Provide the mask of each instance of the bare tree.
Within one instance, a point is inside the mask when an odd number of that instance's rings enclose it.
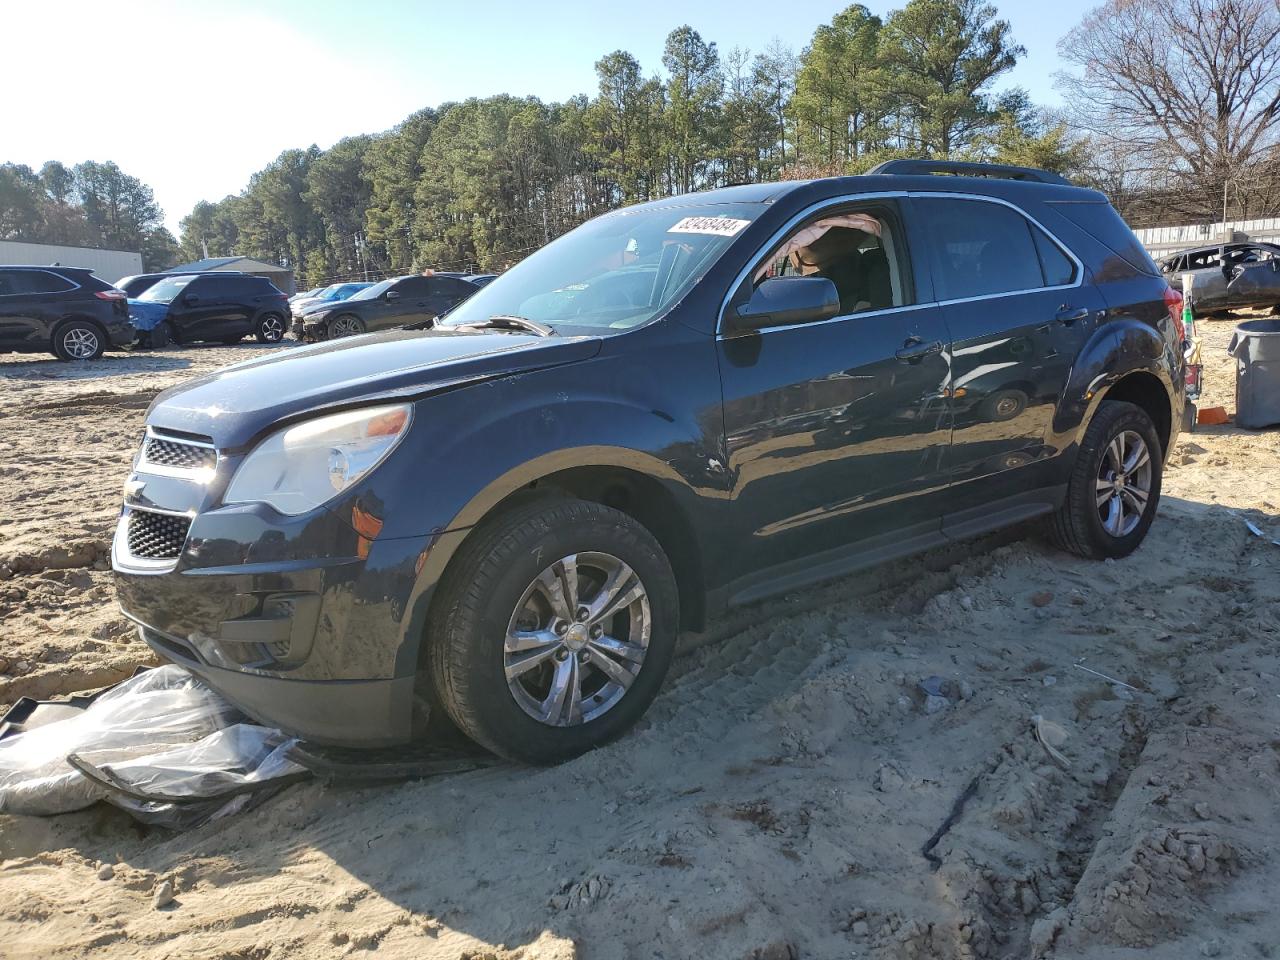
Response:
[[[1182,214],[1209,216],[1221,211],[1224,189],[1247,176],[1270,170],[1280,132],[1280,7],[1277,0],[1110,0],[1092,12],[1059,43],[1059,54],[1081,72],[1057,76],[1074,126],[1128,160],[1141,156],[1144,163],[1129,171],[1130,185],[1169,195]]]

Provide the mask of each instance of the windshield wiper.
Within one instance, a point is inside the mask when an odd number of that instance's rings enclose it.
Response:
[[[517,330],[531,332],[543,337],[556,335],[556,331],[552,327],[524,317],[513,315],[494,315],[484,321],[455,325],[453,329],[492,329]]]

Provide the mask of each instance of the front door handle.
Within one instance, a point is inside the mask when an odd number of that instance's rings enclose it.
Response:
[[[912,337],[906,340],[903,347],[895,352],[895,357],[901,361],[911,363],[917,362],[928,356],[942,352],[943,345],[940,341],[924,342],[920,338]]]
[[[1065,325],[1069,325],[1077,321],[1087,318],[1089,314],[1088,308],[1074,308],[1065,306],[1055,314],[1055,319]]]

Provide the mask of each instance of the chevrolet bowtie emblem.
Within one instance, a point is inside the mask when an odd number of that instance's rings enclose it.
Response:
[[[124,493],[126,497],[132,497],[140,495],[145,486],[145,482],[136,478],[129,478],[124,485]]]

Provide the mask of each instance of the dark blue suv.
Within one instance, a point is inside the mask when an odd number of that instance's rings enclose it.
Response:
[[[625,208],[590,221],[504,273],[441,319],[265,357],[190,382],[157,397],[129,483],[112,553],[121,604],[152,648],[198,673],[251,714],[308,739],[347,746],[406,741],[429,711],[440,710],[476,741],[509,758],[547,763],[575,755],[627,730],[657,694],[681,628],[697,628],[731,607],[1038,516],[1065,550],[1096,559],[1124,557],[1140,545],[1156,515],[1163,467],[1183,418],[1184,366],[1178,297],[1104,197],[1039,170],[899,161],[866,176],[728,188]]]

